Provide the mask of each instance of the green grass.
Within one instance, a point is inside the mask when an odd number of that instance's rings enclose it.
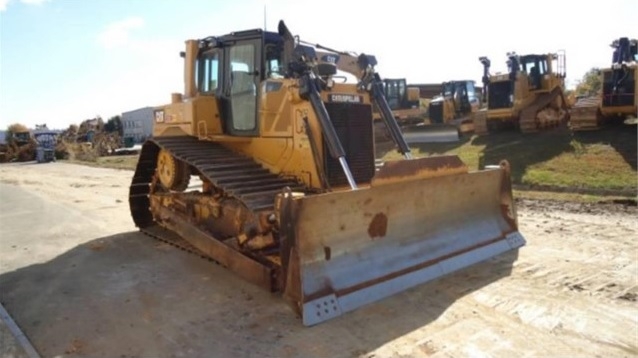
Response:
[[[512,182],[518,186],[533,187],[562,191],[592,191],[624,193],[635,196],[637,185],[637,138],[635,126],[622,126],[597,131],[573,133],[566,129],[558,129],[546,132],[524,135],[514,131],[501,132],[479,137],[467,137],[456,143],[435,143],[423,144],[413,147],[415,156],[422,156],[446,154],[456,154],[466,163],[471,170],[482,169],[485,165],[496,164],[503,159],[509,160],[512,170]],[[396,158],[398,153],[388,153],[383,155],[384,159]]]

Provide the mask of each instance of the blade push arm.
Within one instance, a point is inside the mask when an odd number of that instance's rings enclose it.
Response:
[[[346,159],[346,154],[328,114],[320,95],[320,88],[317,82],[317,78],[314,73],[310,64],[316,57],[316,53],[313,47],[301,45],[294,46],[294,39],[290,32],[282,21],[279,24],[279,33],[284,39],[284,55],[287,60],[288,72],[295,77],[299,78],[300,88],[300,95],[304,98],[309,100],[317,116],[322,131],[326,140],[329,152],[332,157],[338,160],[350,186],[353,190],[357,189],[357,185],[355,181]]]
[[[371,95],[373,101],[380,111],[383,120],[393,140],[398,147],[400,152],[404,155],[406,159],[412,159],[411,151],[392,112],[383,92],[383,83],[378,73],[375,72],[374,67],[376,64],[376,60],[374,56],[362,54],[356,59],[362,75],[363,74],[359,84],[360,88],[367,90]]]

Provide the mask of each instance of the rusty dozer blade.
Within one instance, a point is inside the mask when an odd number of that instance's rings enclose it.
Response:
[[[403,136],[408,144],[434,143],[439,142],[455,142],[460,140],[459,131],[455,125],[447,124],[421,124],[407,127],[402,127]]]
[[[510,183],[509,164],[504,161],[500,165],[481,171],[468,173],[466,166],[454,155],[401,161],[385,162],[378,171],[370,186],[358,190],[335,192],[309,196],[286,194],[278,196],[285,251],[290,253],[285,259],[288,274],[284,295],[302,317],[304,325],[314,325],[365,305],[524,245],[526,241],[518,231],[516,213]]]

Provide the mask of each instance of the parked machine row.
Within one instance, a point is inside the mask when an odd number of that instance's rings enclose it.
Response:
[[[393,100],[397,105],[395,113],[398,122],[405,126],[406,137],[416,128],[416,132],[434,132],[446,125],[447,135],[433,138],[419,137],[423,142],[434,141],[454,141],[464,134],[484,135],[503,129],[513,129],[525,133],[532,133],[566,125],[573,131],[595,130],[616,122],[636,125],[638,114],[638,83],[637,56],[638,40],[624,37],[612,42],[613,53],[612,66],[601,70],[599,74],[602,84],[602,94],[581,98],[573,103],[566,95],[565,81],[566,73],[565,51],[543,54],[528,54],[522,55],[512,52],[506,54],[507,73],[490,73],[491,60],[486,57],[478,58],[483,67],[482,94],[476,93],[473,81],[460,80],[441,83],[441,94],[431,99],[427,109],[419,108],[413,91],[417,89],[395,79],[385,80],[393,84],[387,95],[390,100],[397,92],[404,97],[400,100]],[[406,101],[407,93],[412,93],[411,101]]]

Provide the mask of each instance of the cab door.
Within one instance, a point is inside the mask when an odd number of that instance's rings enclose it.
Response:
[[[258,120],[258,91],[260,80],[261,66],[261,53],[262,41],[261,37],[256,39],[237,40],[226,49],[225,73],[226,77],[224,90],[226,105],[225,126],[227,134],[238,136],[255,136],[259,135]]]

